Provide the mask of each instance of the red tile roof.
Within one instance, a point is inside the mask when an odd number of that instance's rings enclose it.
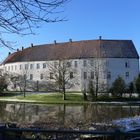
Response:
[[[37,45],[33,47],[30,47],[25,49],[11,54],[4,60],[3,64],[16,62],[35,61],[45,61],[49,60],[68,59],[72,59],[91,58],[98,57],[105,58],[103,57],[112,58],[139,58],[138,54],[132,41],[130,40],[86,40],[84,41],[80,41],[70,42],[51,44],[41,45]]]

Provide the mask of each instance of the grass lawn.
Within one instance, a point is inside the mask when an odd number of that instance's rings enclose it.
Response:
[[[69,93],[66,94],[66,100],[63,100],[62,95],[61,93],[55,93],[57,94],[52,93],[54,94],[34,94],[28,95],[24,98],[23,96],[18,96],[17,99],[28,100],[33,100],[38,102],[39,100],[39,102],[50,103],[82,103],[84,101],[82,95],[75,94]]]
[[[1,96],[0,99],[3,100],[1,99],[6,100],[10,100],[10,98],[12,102],[12,100],[15,101],[23,101],[23,102],[25,101],[30,102],[30,101],[38,103],[46,103],[53,104],[66,103],[73,104],[80,103],[80,104],[84,103],[83,97],[82,94],[66,93],[66,100],[63,100],[62,96],[64,96],[60,93],[48,93],[50,94],[46,93],[38,94],[32,93],[34,94],[28,93],[27,92],[26,97],[23,97],[23,95],[20,95],[16,96],[15,93],[12,97],[11,95],[7,96]]]
[[[23,97],[23,94],[20,94],[18,91],[17,93],[13,92],[8,92],[10,93],[3,93],[0,97],[0,101],[4,101],[25,102],[37,103],[50,104],[65,104],[63,103],[70,104],[77,104],[92,103],[89,101],[84,101],[83,96],[82,94],[72,93],[66,93],[66,100],[63,100],[62,94],[60,93],[30,93],[26,93],[26,97]],[[119,102],[136,103],[140,103],[140,99],[135,97],[131,98],[125,97],[121,98],[101,96],[98,96],[98,98],[94,100],[93,99],[93,103],[99,103],[104,102],[108,103],[115,102]]]

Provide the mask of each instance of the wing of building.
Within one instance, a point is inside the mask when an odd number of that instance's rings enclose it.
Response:
[[[55,42],[52,44],[39,45],[35,45],[31,44],[31,46],[25,49],[23,49],[8,55],[8,56],[3,62],[1,66],[5,72],[16,73],[21,74],[24,69],[28,70],[28,79],[34,81],[45,81],[45,77],[46,73],[49,75],[47,63],[57,63],[55,62],[65,60],[70,61],[70,72],[78,76],[79,80],[79,84],[72,88],[71,90],[80,90],[87,86],[90,80],[93,80],[93,83],[95,83],[98,75],[98,83],[101,89],[102,85],[111,86],[112,82],[119,76],[120,76],[124,79],[126,84],[130,83],[138,75],[139,71],[139,56],[132,41],[130,40],[104,40],[100,38],[99,40],[94,40],[74,41],[70,40],[69,42],[59,43]]]

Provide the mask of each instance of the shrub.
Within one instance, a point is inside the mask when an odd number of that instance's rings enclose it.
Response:
[[[0,93],[3,93],[4,90],[7,89],[7,82],[5,76],[0,76]]]
[[[89,100],[93,101],[95,97],[95,93],[93,83],[94,82],[90,81],[89,82],[88,88]]]
[[[140,98],[140,75],[139,75],[136,80],[135,83],[136,91],[138,94]]]
[[[123,79],[122,79],[119,75],[117,79],[116,77],[116,80],[112,83],[112,87],[111,87],[110,91],[114,97],[122,97],[122,96],[125,91],[125,83]]]
[[[134,93],[134,83],[132,82],[130,82],[128,86],[128,92],[130,96],[130,99],[132,97],[132,93]]]

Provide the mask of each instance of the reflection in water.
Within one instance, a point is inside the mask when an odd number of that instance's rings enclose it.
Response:
[[[140,115],[140,107],[138,106],[120,106],[106,105],[88,104],[76,106],[70,105],[39,105],[23,103],[21,104],[13,104],[0,102],[0,122],[5,122],[3,123],[10,122],[22,123],[31,124],[36,123],[40,124],[49,123],[53,122],[55,125],[66,126],[72,127],[78,123],[86,124],[97,123],[101,123],[103,122],[108,123],[112,121],[112,120],[116,120],[122,118],[127,118],[136,116]]]

